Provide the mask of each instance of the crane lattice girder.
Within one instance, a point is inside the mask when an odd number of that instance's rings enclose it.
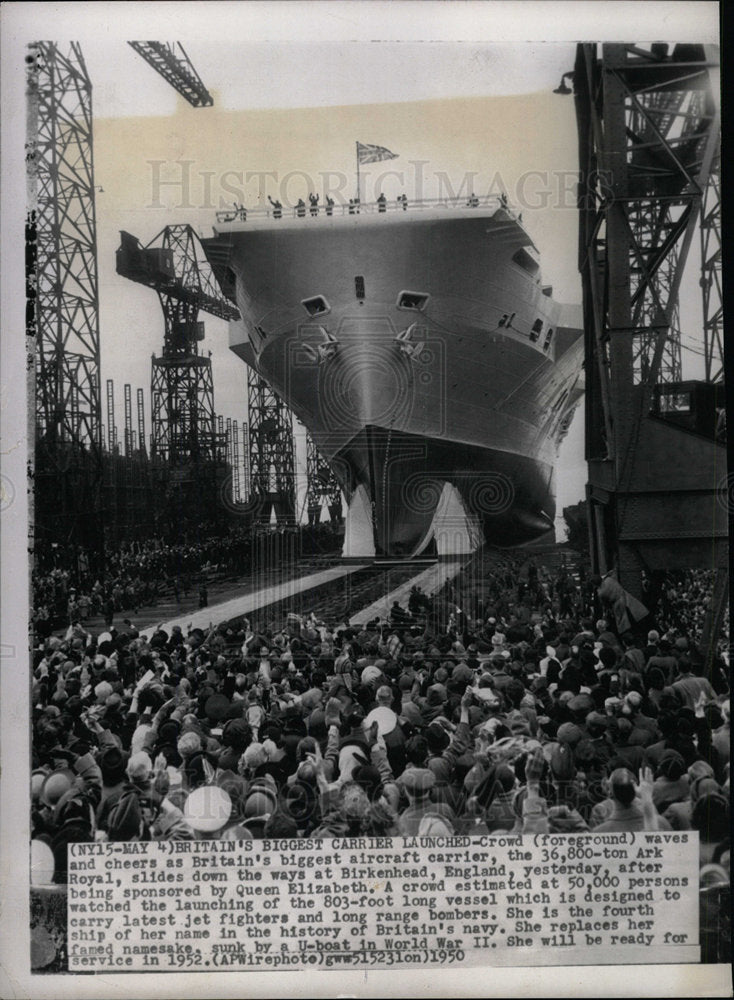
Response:
[[[194,107],[209,107],[213,105],[213,100],[180,43],[170,43],[155,41],[128,41],[129,45],[180,94]],[[175,45],[180,51],[180,56],[176,51]]]
[[[67,53],[51,42],[37,42],[29,46],[28,68],[29,122],[27,165],[35,207],[30,214],[34,237],[35,272],[30,279],[36,306],[37,377],[36,392],[38,423],[43,433],[93,451],[98,457],[101,447],[101,408],[99,394],[99,367],[100,357],[91,99],[92,86],[79,45],[72,42]]]
[[[164,344],[162,356],[152,361],[151,396],[152,420],[151,451],[175,466],[204,462],[219,463],[223,456],[216,432],[211,361],[198,354],[198,342],[203,335],[203,325],[196,320],[200,309],[225,320],[237,318],[239,313],[221,294],[192,227],[187,225],[166,226],[145,248],[132,234],[121,232],[121,243],[116,256],[117,273],[157,291],[164,318]]]
[[[198,252],[200,245],[198,237],[190,225],[167,226],[144,247],[132,234],[121,231],[121,245],[117,252],[116,273],[154,289],[160,294],[179,300],[224,320],[239,319],[239,312],[221,293],[210,266],[203,254]]]
[[[594,567],[603,573],[616,564],[624,588],[639,594],[640,570],[675,565],[701,565],[704,560],[721,560],[726,550],[726,522],[711,476],[722,460],[721,440],[714,425],[716,398],[709,385],[681,382],[678,295],[696,223],[706,215],[704,199],[715,164],[719,132],[719,113],[715,101],[718,54],[697,46],[651,46],[649,51],[625,44],[603,45],[600,58],[596,45],[579,45],[574,75],[580,155],[580,267],[583,277],[587,383],[586,406],[586,456],[589,463],[590,545]],[[689,416],[666,411],[659,400],[679,400],[690,402]]]
[[[256,517],[263,523],[269,523],[271,510],[275,510],[278,523],[291,522],[295,519],[295,454],[291,414],[282,400],[260,374],[248,366],[249,466],[250,496],[258,502]]]
[[[341,503],[341,490],[333,470],[329,464],[318,451],[311,435],[307,431],[307,508],[320,508],[325,501],[328,507]]]

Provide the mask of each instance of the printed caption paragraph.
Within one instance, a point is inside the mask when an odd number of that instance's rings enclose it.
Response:
[[[433,838],[411,837],[318,840],[182,841],[69,845],[68,884],[69,967],[71,971],[189,971],[432,966],[516,966],[698,962],[698,834],[640,833]]]

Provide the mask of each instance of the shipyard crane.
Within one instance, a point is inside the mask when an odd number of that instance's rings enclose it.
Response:
[[[92,85],[79,43],[63,47],[48,41],[30,44],[27,55],[28,130],[26,150],[29,202],[26,230],[27,332],[29,351],[35,362],[35,506],[34,531],[47,552],[55,545],[82,546],[94,561],[102,561],[102,453],[99,309],[92,114]]]
[[[724,387],[715,355],[721,353],[719,254],[720,237],[714,237],[718,199],[717,167],[720,133],[718,93],[719,52],[716,48],[695,44],[616,44],[579,44],[573,76],[580,158],[579,210],[580,216],[579,264],[583,286],[586,370],[586,431],[590,543],[594,570],[602,574],[616,568],[623,587],[640,597],[643,575],[653,582],[667,569],[717,568],[711,615],[720,622],[725,604],[727,564],[727,511],[721,496],[726,467],[726,443],[721,421]],[[678,299],[688,252],[698,226],[702,231],[705,379],[681,380]],[[719,631],[714,620],[707,625],[708,635]]]
[[[306,439],[307,461],[307,485],[306,506],[309,524],[315,524],[319,522],[324,504],[326,505],[330,520],[336,523],[342,516],[342,500],[341,489],[332,468],[317,450],[311,434],[307,432]]]
[[[129,41],[129,45],[157,72],[194,107],[209,107],[213,105],[213,99],[207,90],[185,51],[180,43],[153,41]]]
[[[156,290],[164,317],[164,342],[161,356],[152,358],[151,397],[152,423],[151,458],[162,460],[177,489],[187,483],[217,489],[225,468],[225,443],[218,434],[214,406],[211,358],[200,353],[199,346],[204,336],[204,324],[197,318],[201,310],[224,320],[237,319],[238,311],[221,293],[201,249],[197,235],[190,225],[166,226],[146,247],[130,233],[121,232],[121,243],[116,256],[117,274]]]

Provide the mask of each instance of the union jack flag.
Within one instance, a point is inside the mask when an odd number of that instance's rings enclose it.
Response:
[[[395,154],[386,148],[381,146],[357,142],[357,149],[358,161],[360,164],[365,163],[372,163],[397,158],[399,154]]]

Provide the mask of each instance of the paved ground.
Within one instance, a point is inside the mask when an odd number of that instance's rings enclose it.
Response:
[[[398,601],[403,608],[407,609],[410,592],[412,587],[417,585],[429,596],[435,593],[448,579],[453,579],[467,560],[463,557],[456,560],[438,562],[421,571],[417,570],[416,575],[376,601],[360,611],[350,619],[350,624],[363,624],[377,617],[382,619],[389,618],[389,613],[394,601]]]
[[[366,564],[353,564],[349,563],[331,567],[323,570],[255,589],[233,596],[214,604],[210,603],[206,608],[195,610],[166,619],[159,616],[151,628],[141,629],[141,635],[148,637],[153,633],[156,624],[163,622],[163,626],[168,632],[173,625],[178,625],[185,630],[188,625],[205,629],[210,626],[255,611],[259,608],[322,585],[365,568]]]
[[[130,619],[137,628],[143,631],[162,622],[185,620],[186,625],[191,621],[193,615],[203,613],[207,622],[214,619],[216,608],[235,599],[241,599],[263,589],[272,588],[289,580],[298,580],[300,574],[291,566],[253,575],[247,574],[208,581],[208,607],[200,610],[198,585],[192,585],[187,596],[181,592],[178,603],[172,593],[163,594],[154,605],[141,606],[136,612],[129,610],[116,612],[112,624],[119,629],[124,619]],[[105,621],[102,615],[88,617],[84,627],[95,635],[105,630]],[[63,634],[65,628],[54,630],[54,634]],[[225,620],[222,615],[218,620]]]

